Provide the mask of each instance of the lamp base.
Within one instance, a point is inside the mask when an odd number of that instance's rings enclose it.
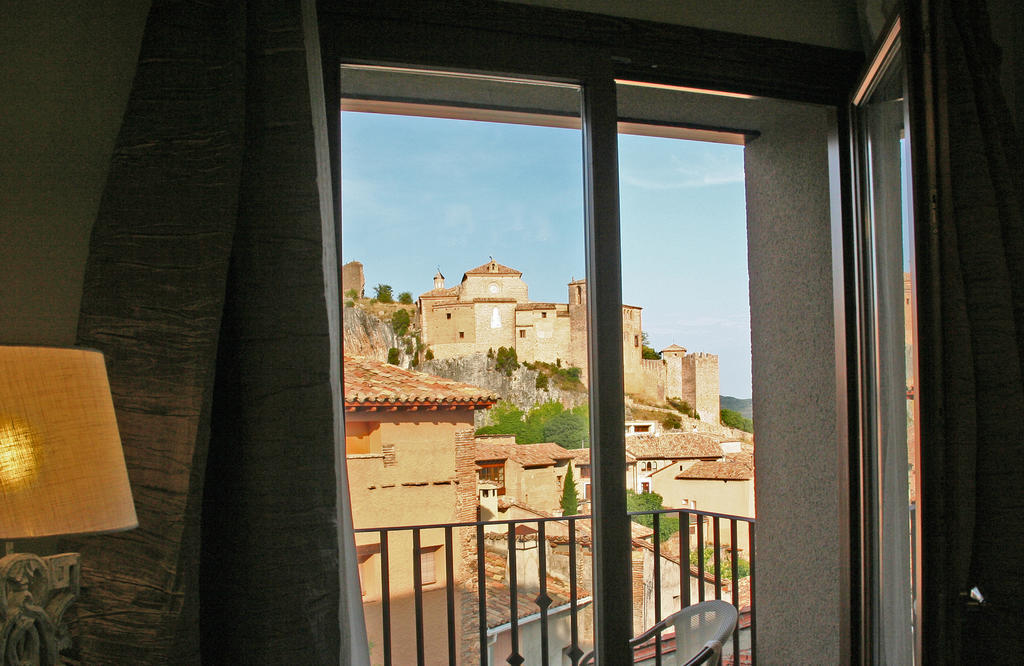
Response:
[[[60,652],[71,647],[71,637],[63,618],[66,609],[78,597],[80,590],[80,561],[78,553],[66,553],[44,557],[29,553],[13,553],[0,558],[0,663],[53,666],[59,663]]]

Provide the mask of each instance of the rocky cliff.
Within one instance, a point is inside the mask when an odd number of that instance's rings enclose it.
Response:
[[[524,411],[528,410],[534,406],[549,401],[561,402],[566,408],[572,408],[587,401],[587,393],[561,390],[553,386],[548,389],[536,389],[536,383],[538,372],[521,366],[510,375],[496,370],[494,360],[490,359],[484,353],[461,357],[441,360],[437,359],[421,363],[418,370],[481,387],[494,392]]]
[[[407,369],[411,360],[411,352],[407,352],[409,336],[398,337],[393,330],[390,324],[358,307],[345,307],[343,317],[343,352],[348,355],[363,356],[383,362],[387,362],[389,349],[394,348],[399,349],[400,366]]]

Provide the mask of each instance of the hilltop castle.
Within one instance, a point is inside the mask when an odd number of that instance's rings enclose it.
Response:
[[[445,288],[445,278],[439,271],[434,277],[434,288],[420,295],[417,308],[422,342],[430,348],[436,358],[458,357],[504,347],[515,349],[520,361],[557,363],[579,367],[585,384],[588,374],[586,310],[587,289],[585,280],[575,280],[568,283],[568,303],[531,302],[521,272],[492,260],[465,272],[459,285]],[[674,345],[662,350],[662,360],[642,359],[641,307],[622,305],[624,376],[624,392],[655,402],[663,402],[668,398],[680,398],[694,407],[704,421],[719,423],[719,383],[717,354],[689,353],[682,346]]]

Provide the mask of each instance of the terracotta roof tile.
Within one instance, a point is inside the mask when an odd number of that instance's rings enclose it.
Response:
[[[346,407],[443,405],[448,406],[480,406],[489,407],[498,401],[498,396],[486,389],[420,372],[412,371],[371,359],[345,355],[344,360],[344,401]]]
[[[448,288],[436,288],[420,294],[420,298],[443,297],[458,297],[460,293],[460,287],[459,285]]]
[[[723,459],[712,461],[699,460],[675,475],[676,479],[738,480],[750,480],[754,478],[753,457],[747,454],[727,454]]]
[[[553,310],[558,308],[567,309],[567,304],[563,304],[546,302],[527,302],[525,303],[520,303],[516,308],[517,311],[539,310]]]
[[[590,465],[590,459],[591,449],[589,448],[574,449],[569,451],[577,465]],[[636,459],[627,451],[625,455],[627,465],[628,464],[632,464],[636,462]]]
[[[720,439],[713,436],[697,433],[666,433],[656,436],[639,435],[628,437],[626,445],[627,452],[638,459],[650,459],[654,458],[679,460],[686,459],[718,458],[722,456],[722,451],[719,443]]]
[[[572,452],[555,443],[519,444],[495,443],[476,439],[476,462],[481,462],[491,460],[506,460],[510,459],[525,467],[553,466],[557,461],[568,460],[574,457]]]
[[[466,271],[464,275],[485,274],[501,274],[521,276],[521,272],[507,266],[498,263],[492,260],[480,266]]]

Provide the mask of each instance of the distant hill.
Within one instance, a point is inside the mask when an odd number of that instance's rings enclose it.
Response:
[[[724,395],[720,397],[720,407],[723,409],[729,409],[737,412],[746,418],[752,419],[752,398],[742,399]]]

